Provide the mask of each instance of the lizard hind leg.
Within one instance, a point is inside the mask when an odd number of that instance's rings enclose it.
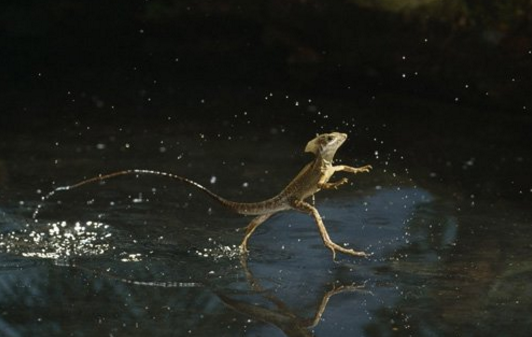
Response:
[[[248,251],[247,246],[247,242],[258,226],[264,222],[274,214],[272,213],[268,213],[270,214],[266,214],[260,215],[254,218],[249,224],[246,228],[246,232],[242,242],[240,246],[240,250],[242,254],[246,254]]]
[[[308,203],[300,200],[293,201],[294,208],[302,212],[312,215],[318,227],[321,236],[325,246],[330,249],[333,255],[333,261],[336,256],[336,251],[346,254],[355,256],[364,257],[369,256],[364,252],[360,251],[356,251],[352,249],[348,249],[337,244],[332,241],[328,233],[321,217],[317,209]]]

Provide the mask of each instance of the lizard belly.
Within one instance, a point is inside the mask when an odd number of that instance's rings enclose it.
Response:
[[[310,184],[308,184],[307,188],[302,191],[301,196],[301,200],[303,200],[315,194],[321,190],[322,189],[318,186],[323,183],[327,183],[334,173],[334,170],[330,169],[330,167],[325,167],[327,168],[322,169],[321,174],[316,177]]]

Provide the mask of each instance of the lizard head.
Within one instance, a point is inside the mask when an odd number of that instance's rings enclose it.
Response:
[[[313,139],[306,144],[305,152],[309,152],[313,153],[317,156],[321,156],[324,160],[331,161],[339,147],[344,143],[348,136],[344,133],[333,132],[329,133],[318,135]]]

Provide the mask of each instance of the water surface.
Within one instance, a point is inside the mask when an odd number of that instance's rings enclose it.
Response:
[[[392,150],[356,158],[356,136],[351,137],[337,155],[350,165],[374,164],[374,171],[351,178],[351,183],[336,191],[324,191],[317,195],[316,204],[334,241],[372,254],[368,259],[338,255],[336,262],[321,242],[317,229],[310,216],[293,212],[280,213],[261,226],[251,238],[249,259],[242,259],[237,248],[249,218],[231,214],[191,188],[160,177],[123,177],[57,194],[43,202],[36,220],[31,217],[42,196],[54,187],[73,183],[83,178],[124,168],[149,168],[182,174],[233,200],[256,201],[276,194],[310,157],[300,154],[306,140],[284,133],[268,132],[246,141],[196,133],[176,134],[115,130],[103,128],[98,131],[67,132],[50,137],[40,136],[3,143],[7,151],[4,176],[11,182],[2,191],[0,215],[0,330],[4,336],[61,336],[189,336],[371,336],[518,335],[532,325],[530,314],[532,307],[532,235],[529,209],[519,202],[469,196],[468,192],[405,171],[402,155]],[[358,141],[369,135],[359,132]]]

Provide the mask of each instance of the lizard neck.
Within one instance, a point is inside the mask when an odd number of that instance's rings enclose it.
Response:
[[[315,159],[315,162],[319,162],[326,165],[332,165],[332,163],[334,159],[334,153],[332,154],[323,154],[321,153],[317,155]]]

